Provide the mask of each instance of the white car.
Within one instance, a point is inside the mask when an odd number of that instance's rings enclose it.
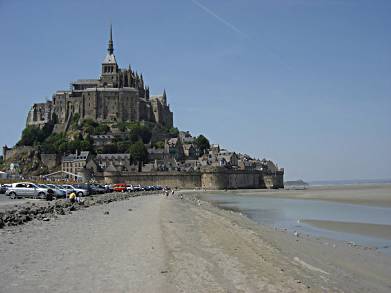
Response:
[[[127,192],[131,192],[135,191],[135,190],[134,186],[130,184],[129,186],[128,184],[126,188]]]
[[[38,198],[45,199],[50,189],[42,187],[34,183],[28,182],[22,182],[18,183],[14,183],[7,189],[6,194],[8,196],[13,199],[19,197],[25,197]]]

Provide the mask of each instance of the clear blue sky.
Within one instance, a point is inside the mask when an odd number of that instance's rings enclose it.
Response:
[[[68,89],[70,81],[81,78],[96,78],[100,71],[100,64],[105,56],[110,21],[113,25],[115,53],[120,66],[125,67],[129,64],[143,74],[153,93],[161,93],[166,87],[176,126],[196,134],[204,133],[211,141],[227,148],[259,157],[272,159],[285,168],[287,179],[302,178],[306,180],[391,178],[391,0],[216,0],[70,1],[28,1],[0,0],[1,69],[0,74],[0,144],[14,145],[20,136],[29,107],[35,102],[43,101],[59,89]]]

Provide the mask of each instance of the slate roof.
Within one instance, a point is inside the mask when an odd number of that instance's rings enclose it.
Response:
[[[103,62],[103,64],[117,64],[116,59],[114,55],[115,54],[110,54],[108,53],[105,58]]]

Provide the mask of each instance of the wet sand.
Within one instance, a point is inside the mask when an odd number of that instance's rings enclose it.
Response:
[[[0,292],[344,292],[390,292],[391,259],[378,252],[357,247],[350,247],[342,243],[304,237],[296,237],[291,234],[259,225],[238,213],[219,209],[205,202],[195,200],[191,193],[187,193],[184,200],[172,197],[154,196],[140,197],[78,211],[70,215],[61,216],[49,222],[34,221],[22,226],[0,230]]]
[[[370,224],[366,223],[356,223],[336,221],[312,220],[301,220],[301,222],[314,226],[318,228],[339,232],[360,234],[365,236],[374,237],[391,240],[391,225]]]
[[[273,197],[297,199],[305,199],[322,200],[365,205],[385,207],[391,207],[391,184],[369,184],[367,185],[325,186],[323,187],[310,187],[304,190],[242,190],[238,191],[236,190],[228,191],[228,193],[237,193],[239,192],[244,195],[252,195],[268,197]]]

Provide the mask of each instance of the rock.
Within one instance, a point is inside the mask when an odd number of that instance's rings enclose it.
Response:
[[[132,211],[132,209],[128,209],[128,211]]]
[[[50,221],[50,219],[46,217],[45,217],[41,220],[46,221]]]
[[[109,215],[109,211],[105,211],[104,214],[105,215]]]

